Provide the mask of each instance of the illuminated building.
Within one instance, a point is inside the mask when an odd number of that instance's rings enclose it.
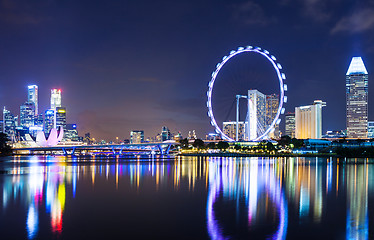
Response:
[[[55,120],[55,112],[53,109],[49,109],[45,111],[44,126],[44,132],[47,137],[52,128],[54,128],[55,123],[54,118]]]
[[[61,127],[65,130],[66,128],[66,108],[62,107],[57,107],[56,110],[56,128]]]
[[[197,139],[196,133],[195,130],[191,130],[193,131],[189,131],[188,134],[188,139]]]
[[[75,124],[66,124],[66,130],[64,132],[64,136],[65,134],[64,138],[67,139],[74,141],[78,141],[78,136],[77,125]]]
[[[368,136],[368,73],[362,60],[361,57],[353,57],[347,72],[346,75],[346,116],[347,138],[367,138]]]
[[[368,121],[368,138],[374,138],[374,121]]]
[[[165,126],[162,127],[161,136],[161,141],[166,141],[171,139],[171,134],[169,129]]]
[[[51,104],[51,109],[56,109],[57,107],[61,107],[61,90],[59,89],[51,89],[51,100],[50,98]]]
[[[35,115],[39,114],[38,113],[38,86],[36,85],[29,85],[28,88],[28,100],[27,100],[30,104],[30,102],[34,103],[35,109]]]
[[[3,112],[3,132],[8,135],[8,136],[13,142],[15,139],[16,132],[16,128],[18,125],[18,116],[14,117],[14,115],[8,110],[4,107]]]
[[[142,130],[135,130],[131,131],[131,135],[130,133],[131,138],[130,142],[133,143],[140,143],[144,142],[144,131]]]
[[[276,116],[278,111],[279,105],[279,95],[275,94],[270,94],[272,95],[266,95],[266,114],[265,118],[266,124],[266,129],[269,128]],[[274,131],[269,134],[269,137],[276,138],[280,137],[279,136],[279,125],[277,124],[275,124],[274,129]]]
[[[285,135],[287,135],[292,138],[295,138],[295,113],[286,113],[285,116]]]
[[[266,95],[265,95],[257,90],[248,90],[248,110],[246,120],[248,127],[245,128],[246,133],[245,134],[245,139],[247,140],[251,140],[256,139],[256,138],[264,133],[266,129]]]
[[[233,139],[236,139],[236,127],[237,123],[236,121],[234,122],[223,122],[223,129],[222,129],[224,134],[229,137]],[[238,122],[238,140],[244,140],[245,125],[244,122]]]
[[[35,115],[35,107],[34,102],[25,102],[24,104],[20,106],[20,126],[28,128],[34,125]]]
[[[326,103],[319,100],[315,100],[313,105],[304,106],[296,107],[295,110],[295,137],[298,139],[306,139],[310,138],[314,139],[318,139],[322,137],[322,107],[326,106]]]

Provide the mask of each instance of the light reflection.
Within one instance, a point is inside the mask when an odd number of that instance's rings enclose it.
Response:
[[[234,206],[237,222],[243,213],[246,217],[248,231],[266,222],[276,229],[268,237],[272,239],[285,239],[290,218],[297,219],[298,224],[308,224],[308,219],[317,224],[322,222],[328,205],[328,197],[333,199],[344,198],[346,203],[346,225],[346,239],[368,239],[369,225],[368,201],[369,191],[373,191],[374,174],[373,176],[374,165],[367,164],[367,159],[361,164],[356,158],[348,164],[341,159],[267,158],[219,158],[177,157],[167,161],[161,161],[156,157],[149,159],[138,158],[123,163],[117,158],[112,162],[96,160],[88,161],[81,165],[75,161],[73,163],[59,162],[57,158],[47,157],[43,163],[36,158],[32,158],[27,166],[20,166],[24,162],[19,158],[15,158],[13,165],[2,179],[2,208],[5,212],[10,203],[21,202],[26,210],[25,229],[29,239],[37,238],[40,230],[39,214],[44,211],[50,218],[50,229],[56,236],[63,232],[63,216],[67,205],[77,197],[75,192],[79,192],[80,181],[87,180],[93,186],[102,180],[116,186],[117,191],[124,191],[123,185],[129,184],[138,192],[143,190],[147,177],[156,191],[164,191],[170,185],[173,191],[186,190],[194,192],[203,188],[207,191],[206,222],[209,235],[212,239],[223,239],[231,237],[223,234],[225,229],[224,220],[217,218],[215,204],[219,201],[231,202]],[[240,204],[243,200],[245,204],[245,212]],[[289,208],[294,215],[289,216]],[[272,219],[272,223],[264,219]]]

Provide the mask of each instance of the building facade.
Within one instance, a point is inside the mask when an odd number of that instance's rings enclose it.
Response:
[[[38,115],[38,86],[36,85],[29,85],[28,88],[28,95],[27,102],[32,103],[34,103],[35,111],[35,115]]]
[[[55,122],[55,110],[51,109],[49,109],[45,111],[44,124],[44,132],[46,136],[48,136],[52,128],[54,128]]]
[[[374,138],[374,121],[368,121],[368,138]]]
[[[285,135],[286,135],[292,138],[295,138],[295,113],[286,113],[285,116]]]
[[[16,133],[16,128],[18,125],[18,116],[15,117],[11,112],[4,107],[3,112],[3,132],[8,135],[8,136],[10,140],[15,141]]]
[[[28,102],[30,101],[26,102],[22,105],[20,107],[20,126],[28,128],[34,125],[35,119],[35,107],[34,102]]]
[[[131,131],[130,135],[131,139],[130,137],[130,143],[140,143],[144,142],[144,131],[142,130],[134,130],[132,131]]]
[[[277,114],[279,106],[279,95],[275,94],[270,94],[272,95],[266,95],[266,114],[265,119],[266,125],[266,129],[270,127],[270,126],[274,120]],[[279,126],[280,125],[276,124],[274,126],[274,131],[270,132],[269,135],[270,138],[278,138],[279,136]]]
[[[57,128],[62,127],[65,131],[66,129],[66,108],[64,107],[57,107],[56,110],[56,128],[59,129]]]
[[[313,105],[304,106],[296,107],[295,110],[295,137],[299,139],[320,139],[322,136],[322,107],[326,106],[326,103],[320,100],[316,100]]]
[[[346,116],[347,138],[368,138],[368,73],[364,64],[361,57],[353,57],[347,72],[346,75]]]
[[[236,122],[232,121],[228,122],[223,122],[223,128],[222,130],[224,134],[232,139],[236,139]],[[244,122],[240,121],[242,122],[238,122],[238,137],[239,141],[243,141],[245,137],[244,135],[245,131],[245,126]]]
[[[162,127],[161,136],[161,141],[164,141],[171,140],[171,133],[169,129],[165,126]]]
[[[50,101],[51,105],[51,109],[56,109],[57,107],[61,107],[61,90],[59,89],[51,89],[51,100],[50,98],[51,102]]]
[[[249,103],[248,110],[249,110],[247,114],[246,121],[247,122],[248,120],[248,127],[245,128],[246,133],[245,134],[245,140],[252,140],[263,134],[266,130],[266,95],[262,93],[257,90],[248,90],[248,105]]]

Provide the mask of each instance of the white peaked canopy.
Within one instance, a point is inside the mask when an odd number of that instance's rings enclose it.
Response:
[[[361,57],[353,57],[350,64],[347,72],[346,75],[355,74],[368,74],[368,73]]]

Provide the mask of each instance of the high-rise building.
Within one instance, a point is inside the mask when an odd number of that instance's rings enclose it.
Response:
[[[166,141],[171,139],[171,133],[169,129],[165,126],[162,127],[161,136],[161,141]]]
[[[34,115],[38,115],[38,86],[36,85],[29,85],[28,88],[28,100],[26,101],[34,103],[35,111]]]
[[[374,138],[374,121],[368,121],[368,138]]]
[[[367,138],[368,136],[368,73],[364,64],[361,57],[353,57],[351,61],[350,65],[346,74],[346,116],[347,138]]]
[[[49,109],[45,111],[44,126],[44,131],[46,135],[47,136],[48,136],[52,128],[54,128],[55,122],[55,110],[51,109]]]
[[[131,131],[131,135],[130,133],[131,138],[130,142],[133,143],[140,143],[144,142],[144,131],[142,130],[135,130]]]
[[[66,129],[66,108],[62,107],[57,107],[56,110],[56,128],[59,129],[57,128],[62,127],[65,131]]]
[[[78,141],[78,136],[77,125],[75,124],[66,124],[66,130],[64,132],[64,138],[72,141]]]
[[[56,109],[57,107],[61,107],[61,90],[59,89],[51,89],[51,109]]]
[[[232,122],[223,122],[223,129],[222,129],[224,134],[232,139],[236,139],[236,120],[235,122],[231,121]],[[245,126],[244,122],[240,121],[242,122],[238,122],[238,140],[240,141],[244,140],[245,136],[244,137],[245,130]]]
[[[322,107],[326,106],[326,103],[319,100],[315,100],[313,105],[304,106],[296,107],[295,110],[295,137],[299,139],[320,139],[322,136]]]
[[[11,112],[4,107],[3,112],[3,132],[8,135],[9,139],[10,139],[13,141],[15,140],[16,134],[16,128],[18,125],[18,116],[15,117]]]
[[[247,114],[246,121],[247,122],[248,120],[248,127],[245,128],[246,133],[245,134],[245,139],[248,140],[252,140],[263,134],[266,130],[266,95],[262,93],[257,90],[248,90],[248,105],[249,103],[248,110],[249,110]]]
[[[28,128],[34,125],[35,117],[35,107],[34,102],[28,102],[30,101],[26,102],[22,105],[20,107],[20,126]]]
[[[285,116],[285,135],[287,135],[292,138],[295,138],[295,113],[286,113]]]
[[[266,129],[270,127],[270,126],[274,120],[277,114],[279,106],[279,95],[275,94],[270,94],[272,95],[266,95],[266,114],[265,118],[266,124]],[[280,137],[279,136],[279,126],[280,125],[276,124],[274,126],[274,131],[269,134],[269,137],[274,138]]]

